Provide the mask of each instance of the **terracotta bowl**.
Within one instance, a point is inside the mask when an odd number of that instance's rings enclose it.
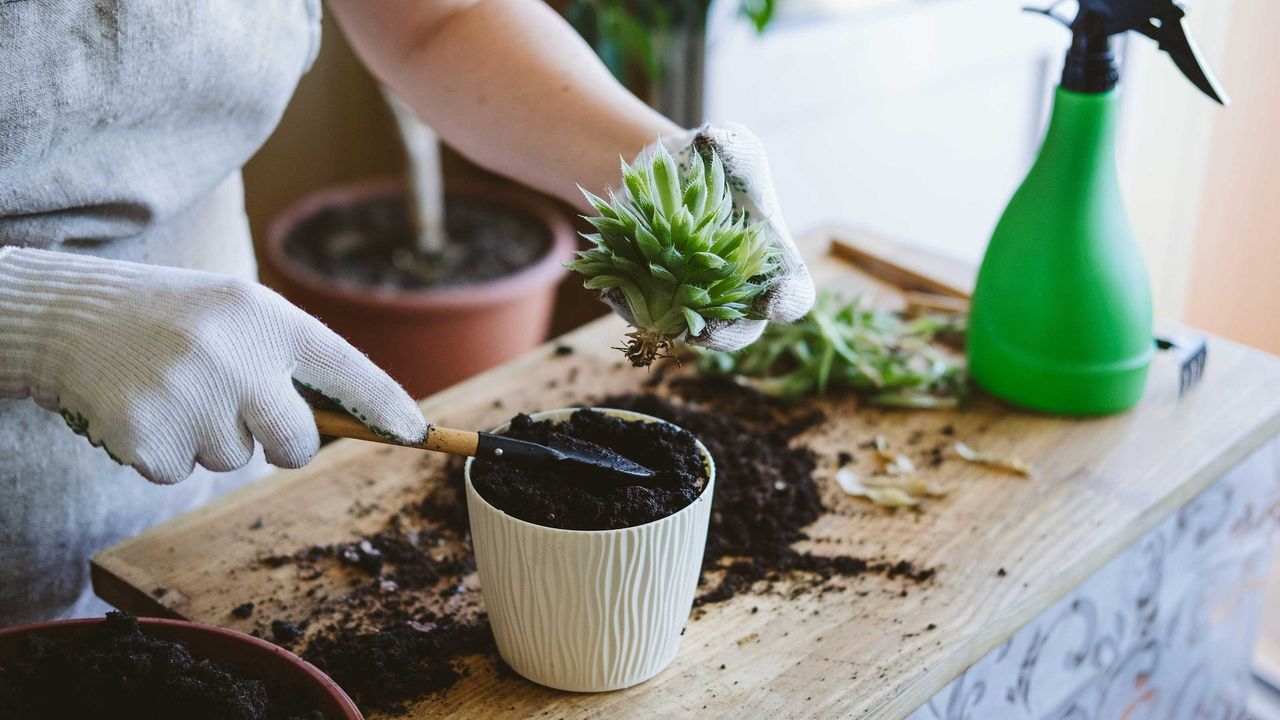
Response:
[[[308,695],[311,704],[322,712],[330,720],[363,720],[363,716],[350,698],[336,683],[314,666],[288,651],[271,643],[240,632],[214,626],[168,619],[138,618],[138,623],[146,634],[166,640],[183,642],[196,657],[228,664],[250,677],[269,678],[286,685],[299,688]],[[65,640],[84,634],[103,620],[97,618],[31,624],[0,629],[0,662],[14,658],[24,637],[33,633],[48,639]]]
[[[537,262],[512,274],[472,284],[439,288],[394,290],[372,289],[335,281],[295,262],[285,251],[285,243],[296,227],[331,206],[358,205],[377,198],[403,195],[404,183],[398,178],[385,178],[337,186],[307,196],[281,213],[271,224],[261,260],[263,279],[295,304],[312,314],[364,352],[405,387],[413,397],[422,397],[518,356],[544,342],[549,331],[557,287],[567,274],[563,266],[572,259],[577,237],[569,217],[549,201],[525,190],[468,183],[454,183],[449,190],[450,197],[468,198],[516,210],[542,224],[551,242],[547,251]]]

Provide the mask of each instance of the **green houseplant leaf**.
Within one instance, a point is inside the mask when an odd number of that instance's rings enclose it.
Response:
[[[733,374],[751,381],[766,393],[790,398],[823,394],[839,387],[868,395],[875,404],[890,407],[930,408],[955,407],[967,395],[968,385],[964,365],[932,344],[941,335],[959,333],[965,329],[965,317],[954,315],[925,315],[907,321],[898,313],[866,306],[861,297],[845,302],[832,292],[822,292],[810,313],[798,323],[787,325],[770,324],[759,341],[738,353],[701,351],[698,368],[706,374]]]

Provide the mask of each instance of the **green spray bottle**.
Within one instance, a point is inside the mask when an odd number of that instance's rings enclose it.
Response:
[[[1211,98],[1225,105],[1227,99],[1201,61],[1196,47],[1182,23],[1184,10],[1172,0],[1079,0],[1076,18],[1065,18],[1050,9],[1036,10],[1070,27],[1073,37],[1060,84],[1056,89],[1050,123],[1037,159],[998,223],[984,257],[973,296],[968,341],[969,369],[976,382],[992,395],[1032,409],[1074,416],[1116,413],[1132,407],[1142,396],[1153,346],[1151,297],[1146,269],[1123,208],[1114,160],[1119,78],[1112,38],[1132,30],[1156,40],[1187,78]]]

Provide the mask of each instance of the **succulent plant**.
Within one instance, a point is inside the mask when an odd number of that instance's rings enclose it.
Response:
[[[644,368],[675,341],[687,341],[704,333],[709,322],[759,317],[750,304],[763,288],[762,282],[776,263],[758,224],[752,224],[734,209],[722,162],[713,149],[705,148],[705,154],[693,153],[688,170],[682,175],[670,154],[659,145],[653,152],[643,154],[633,166],[622,161],[623,186],[619,194],[611,191],[607,201],[583,189],[583,193],[599,215],[586,218],[597,231],[583,235],[594,244],[567,267],[586,276],[585,287],[606,292],[614,306],[624,305],[635,328],[622,350],[635,366]]]
[[[870,306],[865,295],[846,302],[833,292],[824,291],[809,314],[796,324],[770,324],[757,342],[739,353],[702,351],[698,368],[706,374],[729,374],[753,380],[753,385],[767,394],[792,398],[823,394],[832,389],[846,389],[865,394],[877,405],[892,407],[939,408],[956,407],[967,395],[968,383],[963,362],[934,345],[939,338],[964,334],[967,320],[966,316],[925,314],[909,319],[896,312]]]

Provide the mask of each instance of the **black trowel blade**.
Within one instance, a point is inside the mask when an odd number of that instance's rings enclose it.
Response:
[[[561,446],[550,448],[563,456],[562,462],[573,463],[604,471],[615,480],[625,483],[633,483],[645,481],[654,477],[654,471],[604,447],[585,441],[575,439],[573,448]]]
[[[638,484],[651,479],[655,476],[655,472],[613,451],[590,442],[575,438],[562,438],[556,442],[555,447],[488,433],[479,433],[476,457],[519,463],[545,463],[550,462],[571,464],[598,472],[603,481],[620,485]]]

